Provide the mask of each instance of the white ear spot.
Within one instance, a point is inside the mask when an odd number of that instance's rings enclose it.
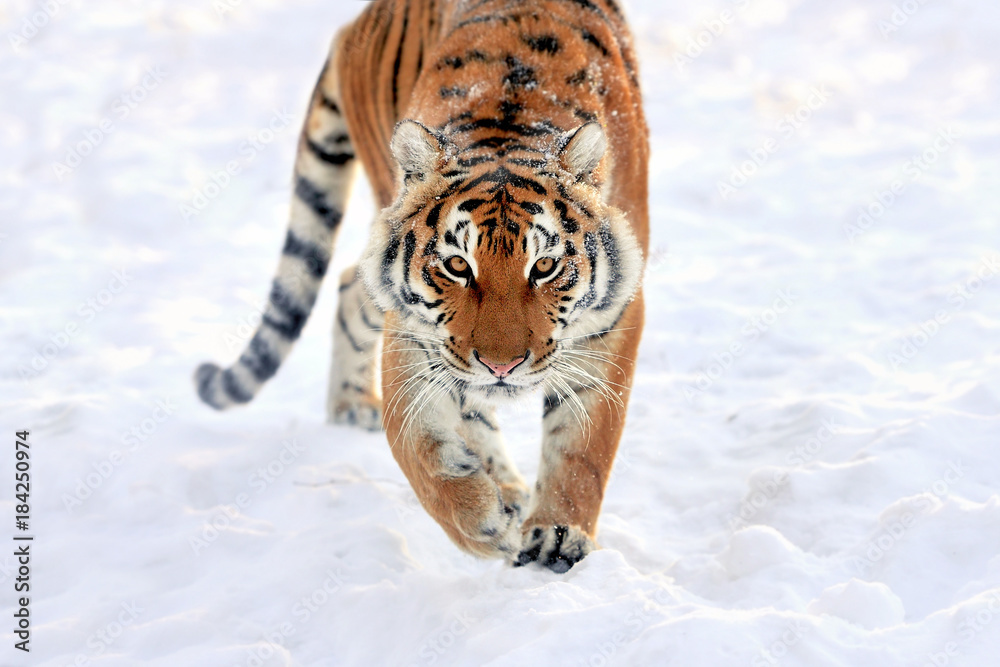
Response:
[[[391,142],[390,147],[393,155],[405,173],[424,174],[435,170],[438,166],[442,157],[443,149],[439,140],[430,130],[420,123],[410,120],[406,120],[397,124]]]
[[[589,122],[563,135],[564,144],[560,156],[562,164],[570,173],[579,178],[588,174],[597,168],[607,149],[607,138],[601,125],[596,122]]]

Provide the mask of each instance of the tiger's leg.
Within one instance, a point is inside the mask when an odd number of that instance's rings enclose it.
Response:
[[[327,411],[329,422],[359,426],[375,432],[382,429],[382,412],[381,389],[378,379],[381,336],[384,316],[369,298],[355,267],[351,267],[341,274],[338,305],[333,330],[333,352],[328,391]]]
[[[408,479],[419,501],[455,544],[468,553],[485,558],[515,558],[520,548],[520,531],[518,513],[505,503],[501,489],[488,472],[482,454],[489,448],[485,442],[470,440],[479,430],[464,428],[462,408],[463,400],[444,369],[436,368],[436,357],[421,350],[427,344],[394,332],[399,326],[398,318],[390,312],[387,317],[382,360],[383,395],[385,403],[384,424],[393,455]]]
[[[522,527],[523,548],[514,565],[522,565],[535,561],[557,572],[565,572],[597,547],[595,539],[602,500],[622,432],[643,320],[641,293],[632,303],[616,327],[618,331],[608,334],[577,351],[567,353],[565,359],[580,370],[565,373],[564,378],[573,391],[573,396],[551,392],[546,395],[543,428],[542,458],[531,510]],[[599,389],[595,378],[605,379],[604,390]]]
[[[505,506],[513,509],[519,518],[523,518],[527,508],[529,492],[525,481],[507,454],[505,442],[497,424],[496,409],[473,407],[463,401],[461,405],[462,426],[461,433],[470,447],[479,456],[487,473],[499,487]]]

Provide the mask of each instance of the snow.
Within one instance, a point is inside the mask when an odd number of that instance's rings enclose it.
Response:
[[[31,428],[32,652],[23,655],[6,625],[0,664],[33,666],[482,665],[993,665],[1000,650],[1000,321],[999,6],[985,2],[745,0],[681,3],[632,0],[625,5],[635,27],[652,136],[652,244],[647,281],[648,320],[626,432],[604,503],[599,539],[603,547],[564,575],[473,559],[459,552],[420,508],[381,436],[325,425],[323,406],[336,289],[327,284],[303,338],[278,376],[247,408],[217,415],[198,402],[189,378],[200,361],[230,362],[258,315],[283,237],[297,127],[331,36],[361,5],[313,0],[56,1],[45,24],[15,50],[10,40],[44,4],[14,0],[1,7],[0,124],[0,299],[2,423],[7,432]],[[503,415],[514,458],[529,478],[537,471],[540,407],[532,403]],[[374,212],[366,186],[357,187],[330,275],[356,260]],[[0,556],[4,615],[14,613],[14,557]],[[12,447],[3,456],[3,515],[13,522]],[[68,175],[53,168],[76,144],[97,144]],[[36,377],[21,378],[37,354],[49,357]],[[183,217],[201,193],[203,211]]]

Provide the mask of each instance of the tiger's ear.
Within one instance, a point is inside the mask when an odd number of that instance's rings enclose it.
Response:
[[[404,120],[397,124],[390,144],[391,152],[405,174],[426,174],[439,168],[443,162],[444,150],[441,139],[425,126],[418,122],[411,120]]]
[[[561,148],[559,157],[561,165],[574,176],[578,179],[585,177],[597,168],[607,149],[607,137],[601,125],[596,122],[589,122],[562,135]]]

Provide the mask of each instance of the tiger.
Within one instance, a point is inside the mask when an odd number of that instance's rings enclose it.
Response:
[[[601,504],[624,427],[644,319],[641,279],[648,247],[648,136],[631,33],[617,0],[375,0],[335,36],[314,90],[298,143],[288,232],[261,323],[237,361],[227,368],[205,363],[194,373],[199,398],[217,410],[249,402],[276,372],[304,328],[326,272],[358,162],[371,183],[379,212],[359,263],[340,276],[327,404],[329,421],[385,432],[392,453],[423,507],[461,550],[480,558],[499,558],[516,567],[535,563],[563,574],[595,549]],[[509,457],[498,422],[497,407],[539,393],[543,402],[541,460],[533,490]]]

